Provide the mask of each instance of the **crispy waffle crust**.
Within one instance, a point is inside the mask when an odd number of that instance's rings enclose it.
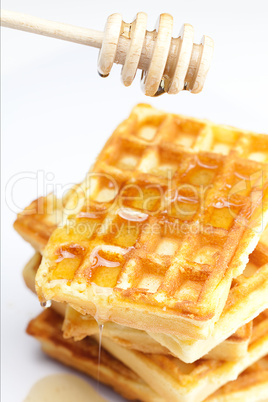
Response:
[[[237,380],[236,380],[226,384],[217,391],[206,400],[212,402],[240,402],[263,401],[267,400],[268,390],[268,356],[266,356],[251,366],[238,376]]]
[[[146,105],[137,105],[131,114],[115,131],[104,147],[93,168],[82,184],[66,203],[66,214],[62,225],[54,231],[44,251],[43,258],[36,280],[38,295],[41,301],[51,299],[72,304],[78,311],[96,316],[100,319],[148,331],[182,335],[201,340],[210,334],[224,307],[233,278],[239,276],[245,268],[249,255],[256,247],[262,228],[267,222],[268,193],[267,164],[262,162],[268,160],[268,137],[158,111]]]
[[[46,245],[50,236],[57,227],[57,225],[63,220],[63,212],[69,199],[72,197],[79,185],[75,185],[64,195],[62,199],[57,198],[53,193],[45,197],[41,197],[35,200],[27,207],[26,207],[22,213],[18,214],[17,218],[14,224],[14,227],[19,234],[28,242],[33,246],[36,251],[42,252]]]
[[[172,354],[169,350],[156,341],[150,336],[146,332],[122,326],[108,321],[103,328],[103,336],[124,347],[140,351],[145,353],[164,354]],[[99,327],[96,321],[93,317],[85,316],[82,317],[78,312],[70,307],[65,308],[65,305],[56,302],[52,302],[52,308],[65,317],[63,326],[64,336],[67,338],[73,338],[77,341],[82,339],[90,335],[96,335],[99,331]],[[203,358],[212,358],[224,360],[237,360],[246,354],[252,330],[252,321],[241,328],[238,329],[236,333],[231,336],[227,340],[217,347]],[[31,291],[35,292],[35,276],[41,261],[41,255],[37,252],[24,268],[23,273],[24,280],[27,286]]]
[[[268,313],[265,311],[256,318],[253,323],[253,333],[247,355],[237,362],[224,362],[213,360],[205,360],[201,359],[194,363],[190,364],[185,364],[178,359],[170,356],[156,355],[148,355],[138,352],[122,348],[117,345],[108,343],[104,337],[103,341],[103,347],[143,378],[149,385],[156,392],[161,396],[165,395],[166,400],[171,400],[175,402],[197,402],[202,401],[222,386],[228,382],[236,379],[240,373],[263,357],[268,353]]]
[[[48,197],[41,197],[34,201],[20,214],[18,214],[17,219],[14,224],[14,227],[18,233],[38,251],[42,251],[47,243],[49,238],[57,226],[57,223],[60,218],[58,215],[57,210],[62,212],[63,206],[61,200],[57,199],[52,193]]]
[[[63,338],[61,330],[62,320],[61,316],[52,310],[46,310],[28,324],[27,332],[39,340],[45,353],[67,365],[75,368],[95,378],[98,376],[98,343],[89,337],[81,341],[76,342],[69,340]],[[101,360],[99,369],[100,373],[100,381],[111,386],[122,395],[129,399],[138,399],[145,402],[163,402],[171,399],[167,396],[165,399],[166,391],[162,396],[158,396],[139,376],[113,356],[102,347]],[[268,362],[267,358],[263,358],[240,374],[237,380],[230,382],[219,389],[206,400],[212,402],[249,401],[250,400],[258,401],[263,399],[267,396],[268,384]],[[255,340],[261,349],[261,333],[263,333],[265,324],[260,316],[259,324],[258,335],[255,330]],[[187,374],[180,375],[180,367],[178,366],[175,373],[178,382],[183,382],[183,379]],[[148,355],[148,358],[152,360],[152,364],[157,365],[162,358],[158,356]],[[205,377],[212,371],[217,369],[210,364],[208,371],[200,371],[199,375]],[[113,343],[107,339],[106,342],[112,348]],[[166,369],[166,365],[164,365],[158,370],[162,371]],[[168,376],[173,366],[168,366],[168,372]],[[191,374],[187,375],[187,383]],[[148,370],[152,369],[149,365]],[[255,352],[257,347],[255,344]]]
[[[88,338],[79,342],[63,339],[61,330],[62,320],[60,315],[51,309],[47,309],[41,313],[38,317],[30,322],[27,328],[27,333],[35,337],[41,342],[43,351],[52,357],[67,365],[75,368],[87,374],[98,380],[98,365],[99,347],[97,342],[92,338]],[[146,401],[159,401],[162,399],[149,388],[143,380],[126,366],[115,358],[108,352],[102,349],[101,356],[101,361],[99,367],[99,377],[101,382],[110,386],[115,390],[128,399],[140,399]]]
[[[174,353],[166,347],[162,346],[158,341],[156,341],[144,331],[136,330],[110,322],[104,324],[103,332],[103,336],[109,339],[125,348],[137,350],[146,353],[160,354],[178,356],[177,349]],[[237,360],[244,356],[247,352],[249,342],[252,330],[252,321],[241,328],[238,329],[235,333],[212,350],[202,358],[211,358],[221,360],[228,360],[232,361]],[[64,336],[67,338],[73,337],[76,341],[90,335],[94,335],[99,333],[99,328],[94,318],[89,316],[83,316],[75,310],[68,306],[66,312],[63,326]],[[178,349],[177,341],[175,341]]]

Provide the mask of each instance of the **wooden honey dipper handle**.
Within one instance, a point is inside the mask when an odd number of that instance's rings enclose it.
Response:
[[[194,93],[198,93],[202,90],[207,73],[209,69],[213,53],[213,40],[207,36],[203,37],[201,44],[194,44],[194,28],[189,24],[184,24],[181,34],[178,38],[172,38],[173,18],[168,14],[161,14],[156,29],[152,31],[147,31],[147,15],[143,13],[138,13],[135,20],[131,23],[124,23],[120,14],[113,14],[108,17],[104,32],[74,26],[57,22],[54,22],[23,14],[9,11],[1,10],[1,25],[7,27],[56,38],[82,44],[100,49],[98,64],[98,73],[105,78],[109,75],[113,63],[122,64],[122,78],[124,85],[129,86],[135,77],[137,69],[142,69],[142,82],[145,94],[149,96],[156,96],[165,92],[175,94],[182,90],[188,90]]]

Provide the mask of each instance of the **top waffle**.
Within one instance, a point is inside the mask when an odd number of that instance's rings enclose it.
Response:
[[[139,105],[133,109],[129,118],[116,129],[99,156],[91,172],[68,200],[65,209],[66,218],[62,226],[54,231],[44,252],[43,260],[37,275],[37,290],[41,301],[52,299],[69,303],[80,312],[90,314],[101,320],[109,320],[125,325],[154,332],[179,334],[198,339],[208,336],[223,309],[233,278],[241,274],[247,262],[249,253],[255,248],[262,229],[267,224],[267,174],[268,138],[264,135],[253,134],[223,126],[216,126],[211,123],[160,112],[146,105]]]
[[[188,340],[182,339],[178,336],[155,333],[150,333],[151,337],[146,336],[146,332],[109,322],[105,323],[103,337],[106,333],[109,326],[113,340],[121,338],[129,331],[132,335],[141,334],[139,350],[150,353],[163,353],[163,347],[165,351],[169,350],[183,361],[187,363],[193,362],[207,353],[216,346],[212,354],[221,360],[238,359],[247,349],[247,340],[243,337],[243,342],[238,332],[234,333],[237,328],[248,322],[268,307],[268,226],[262,234],[257,246],[250,256],[249,261],[242,275],[233,280],[226,304],[222,313],[216,324],[210,337],[204,340]],[[62,210],[68,198],[68,194],[63,200],[58,200],[50,194],[32,202],[18,217],[13,227],[38,250],[42,250],[45,245],[45,240],[49,238],[52,226],[56,227],[62,216]],[[92,326],[88,323],[93,323],[98,333],[98,326],[95,320],[90,316],[81,315],[76,312],[76,317],[83,317],[65,328],[66,335],[80,338],[92,333]],[[26,265],[24,272],[24,278],[28,286],[35,292],[35,276],[42,257],[38,254]],[[229,338],[227,347],[217,347],[222,340]],[[66,305],[55,302],[52,306],[58,310],[60,306]],[[157,340],[152,347],[153,338]],[[137,345],[137,337],[135,336],[135,345]],[[158,342],[164,344],[162,348]],[[113,331],[113,327],[119,329]]]

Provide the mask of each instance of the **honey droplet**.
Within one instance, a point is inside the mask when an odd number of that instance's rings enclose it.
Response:
[[[42,307],[46,309],[51,307],[52,301],[51,300],[47,300],[43,302],[40,302],[41,306]]]

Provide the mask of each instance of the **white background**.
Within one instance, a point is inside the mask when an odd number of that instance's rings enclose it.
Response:
[[[178,35],[182,24],[189,21],[195,28],[195,41],[199,42],[203,34],[211,35],[215,41],[215,52],[212,66],[202,93],[196,96],[186,92],[174,96],[166,95],[151,100],[141,93],[138,76],[131,88],[124,88],[120,81],[120,67],[115,66],[109,78],[103,79],[97,75],[96,66],[98,53],[96,49],[18,31],[2,28],[2,165],[2,226],[2,294],[3,398],[4,402],[19,402],[23,400],[32,384],[38,379],[48,374],[67,371],[64,367],[42,356],[36,341],[25,335],[25,328],[28,321],[41,310],[37,300],[24,286],[21,275],[22,268],[34,251],[15,232],[12,227],[15,215],[35,198],[51,191],[55,187],[80,181],[94,160],[95,156],[118,123],[127,116],[133,106],[139,102],[148,102],[162,109],[212,120],[268,134],[268,10],[266,0],[216,1],[211,0],[157,1],[136,0],[132,2],[123,1],[57,0],[2,0],[2,7],[57,21],[102,30],[108,15],[115,12],[121,12],[125,21],[131,21],[139,10],[149,14],[148,29],[153,29],[158,16],[162,12],[170,12],[175,18],[174,36]],[[120,397],[101,386],[101,392],[111,401],[122,401]],[[37,171],[40,179],[37,185]]]

